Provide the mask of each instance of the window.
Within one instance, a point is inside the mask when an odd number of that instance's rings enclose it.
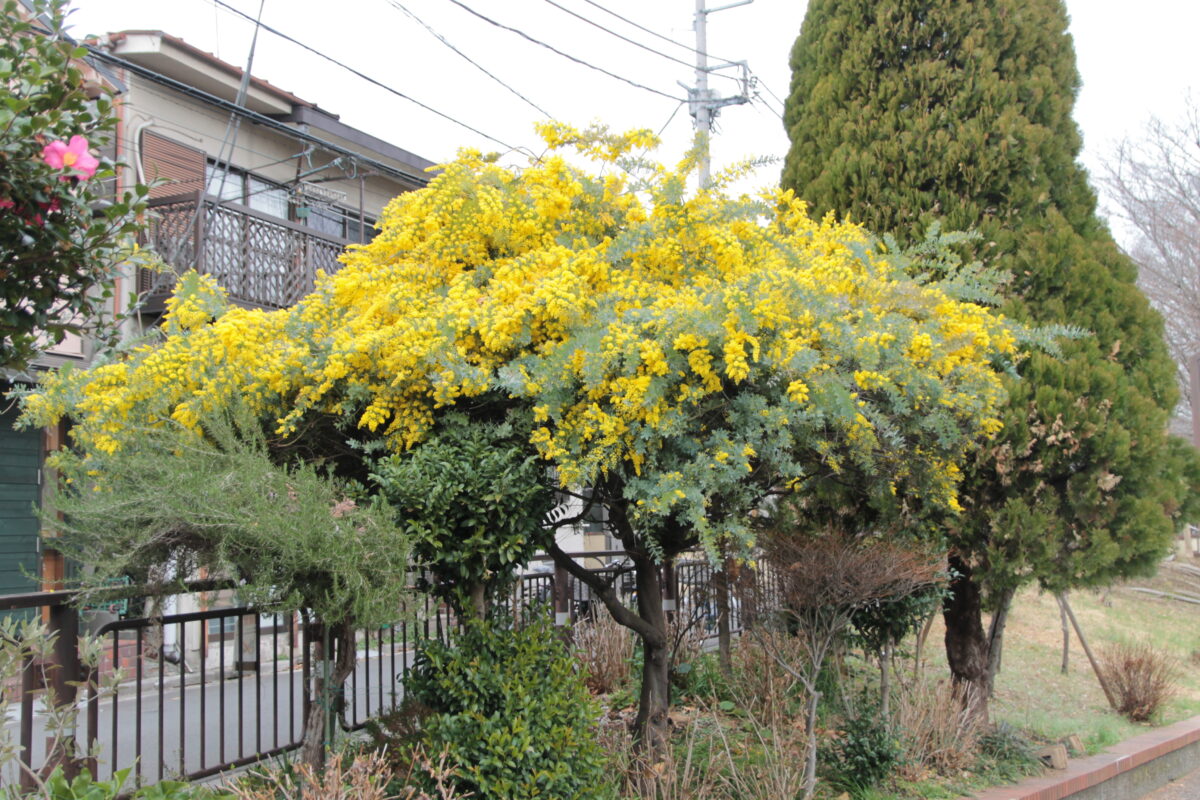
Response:
[[[357,211],[347,209],[334,205],[313,203],[309,205],[302,205],[297,208],[297,216],[304,224],[320,233],[353,241],[360,241],[359,230],[359,215]],[[366,217],[363,226],[364,241],[369,241],[374,237],[373,220]]]
[[[207,181],[207,193],[225,201],[240,203],[260,212],[286,220],[289,214],[288,191],[285,187],[250,174],[240,169],[223,166],[210,161],[207,165],[206,175]]]

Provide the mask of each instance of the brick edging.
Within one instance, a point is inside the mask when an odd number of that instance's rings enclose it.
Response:
[[[1012,785],[990,789],[972,797],[976,800],[1066,800],[1090,788],[1104,783],[1190,745],[1200,743],[1200,715],[1168,726],[1156,729],[1124,741],[1094,756],[1069,761],[1067,770],[1059,770]]]

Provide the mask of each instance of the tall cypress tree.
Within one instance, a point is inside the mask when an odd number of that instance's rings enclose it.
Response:
[[[1071,113],[1079,82],[1062,0],[812,0],[791,56],[793,78],[784,118],[791,141],[782,180],[818,214],[830,210],[909,243],[922,239],[929,224],[980,233],[966,255],[1013,273],[1005,313],[1027,323],[1077,325],[1094,335],[1065,342],[1061,359],[1037,353],[1020,366],[1020,378],[1012,381],[1004,430],[976,456],[963,487],[964,514],[945,523],[955,578],[944,611],[948,660],[956,681],[976,686],[985,707],[1005,612],[1014,590],[1033,580],[1052,591],[1111,582],[1115,577],[1150,572],[1167,549],[1195,474],[1195,451],[1168,440],[1165,421],[1176,400],[1173,367],[1162,338],[1162,322],[1135,286],[1136,269],[1095,214],[1095,198],[1076,159],[1082,142]],[[990,631],[983,626],[984,603],[997,610]]]

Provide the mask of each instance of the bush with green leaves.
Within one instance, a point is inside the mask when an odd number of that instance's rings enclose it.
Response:
[[[139,788],[131,793],[125,791],[130,769],[118,770],[108,781],[95,780],[86,768],[72,778],[67,778],[60,766],[48,776],[40,787],[40,800],[115,800],[119,797],[127,797],[131,800],[235,800],[233,795],[210,787],[179,781],[167,780]]]
[[[64,35],[67,0],[33,0],[31,15],[17,0],[5,0],[0,22],[0,273],[0,367],[20,369],[43,348],[90,323],[99,322],[110,301],[119,263],[132,253],[133,237],[142,228],[137,218],[144,212],[147,187],[140,185],[116,195],[104,184],[115,177],[115,165],[102,155],[98,162],[89,150],[108,146],[118,123],[109,90],[86,85],[82,59],[88,52]],[[117,326],[107,325],[104,330],[115,337]]]
[[[435,640],[426,643],[406,681],[406,695],[433,711],[422,724],[425,752],[447,752],[450,761],[460,766],[457,789],[479,800],[522,800],[536,797],[589,800],[602,794],[604,760],[592,730],[600,711],[589,696],[570,652],[544,614],[518,629],[508,628],[503,620],[471,620],[450,646]]]
[[[849,719],[841,726],[840,735],[825,752],[825,763],[832,775],[832,782],[855,795],[885,779],[901,764],[904,754],[902,744],[887,722],[878,715],[866,710]]]
[[[449,602],[458,612],[485,615],[486,599],[514,581],[519,566],[527,562],[544,540],[543,518],[552,505],[552,494],[545,468],[528,443],[528,433],[512,422],[494,423],[455,413],[441,421],[433,437],[408,451],[381,459],[370,477],[394,509],[397,520],[411,539],[417,563],[430,570],[434,579],[425,587]]]

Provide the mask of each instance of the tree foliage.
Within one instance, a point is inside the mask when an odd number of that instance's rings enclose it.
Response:
[[[1022,366],[1020,380],[1010,380],[1002,433],[977,456],[965,482],[966,511],[947,524],[960,588],[982,587],[1001,600],[1019,585],[1036,580],[1049,590],[1100,583],[1155,568],[1178,523],[1182,483],[1164,428],[1176,395],[1160,319],[1134,285],[1135,271],[1095,214],[1095,201],[1077,157],[1081,140],[1070,113],[1079,81],[1061,0],[1009,0],[971,5],[944,0],[813,0],[792,54],[793,81],[785,118],[791,143],[782,183],[820,212],[832,210],[911,242],[932,222],[981,234],[964,252],[1013,275],[1003,312],[1029,325],[1058,324],[1086,329],[1091,335],[1062,343],[1061,358],[1035,352]]]
[[[87,51],[68,40],[63,30],[66,17],[66,0],[35,0],[30,18],[17,0],[5,0],[0,30],[0,268],[3,272],[0,295],[0,367],[20,369],[46,346],[101,319],[110,301],[119,262],[130,253],[147,189],[141,185],[116,196],[103,184],[115,178],[115,164],[102,157],[98,169],[76,170],[63,160],[63,145],[76,137],[84,137],[83,146],[102,147],[111,139],[118,123],[109,91],[92,100],[80,64]],[[65,160],[74,163],[74,150]]]
[[[548,125],[542,131],[552,150],[517,170],[468,150],[443,168],[426,189],[397,197],[384,211],[378,237],[346,252],[340,272],[319,278],[314,292],[292,308],[271,312],[230,307],[208,277],[184,276],[164,318],[164,341],[83,373],[56,374],[24,402],[27,419],[42,424],[70,415],[85,461],[139,446],[139,424],[168,417],[188,429],[203,415],[237,400],[274,421],[280,444],[365,477],[377,448],[399,454],[389,467],[438,482],[461,466],[471,433],[452,444],[441,424],[457,413],[477,423],[495,423],[513,412],[530,428],[524,442],[566,491],[591,487],[637,566],[640,610],[605,601],[618,620],[642,636],[659,693],[651,703],[666,730],[665,619],[658,605],[656,563],[698,543],[714,553],[722,541],[736,551],[753,543],[750,515],[771,492],[795,493],[816,510],[870,507],[882,520],[913,506],[957,506],[958,461],[976,440],[996,433],[1002,393],[998,371],[1017,349],[1016,330],[978,302],[992,293],[990,274],[952,258],[937,235],[908,252],[877,241],[857,225],[813,220],[787,191],[729,199],[719,188],[687,193],[695,153],[670,170],[643,154],[653,137]],[[491,500],[486,494],[436,527],[470,538]],[[570,152],[597,165],[593,172],[571,163]],[[413,511],[415,499],[397,497],[397,509]]]
[[[609,473],[627,475],[632,520],[652,539],[668,520],[686,520],[709,545],[722,533],[748,539],[743,515],[714,522],[707,513],[708,497],[721,493],[748,512],[762,490],[786,478],[799,493],[839,475],[871,480],[873,499],[921,495],[934,502],[955,503],[956,459],[973,437],[995,432],[1000,392],[996,366],[1015,351],[1013,331],[979,304],[955,299],[963,290],[957,265],[925,258],[926,280],[909,278],[913,257],[887,250],[857,226],[813,221],[787,193],[731,200],[711,191],[685,198],[683,172],[651,167],[634,179],[618,170],[591,176],[554,154],[516,172],[469,152],[445,167],[428,189],[398,197],[384,213],[382,233],[371,244],[351,249],[340,272],[320,278],[316,291],[293,308],[272,312],[230,307],[209,277],[183,279],[163,321],[164,340],[85,372],[58,373],[24,403],[27,418],[41,425],[70,414],[77,422],[73,435],[86,454],[114,453],[139,441],[137,422],[167,417],[193,428],[200,416],[242,397],[252,411],[272,415],[282,437],[302,432],[311,417],[335,418],[343,436],[380,439],[397,453],[429,438],[439,415],[485,403],[527,407],[535,420],[530,440],[564,486],[579,486]],[[610,163],[623,157],[629,141],[606,135],[568,137],[556,128],[548,132]]]
[[[57,547],[88,568],[84,589],[102,591],[117,578],[131,576],[146,592],[175,593],[203,567],[211,575],[237,580],[239,600],[266,611],[306,610],[326,625],[370,626],[394,622],[406,592],[410,547],[407,535],[393,524],[388,508],[330,477],[311,464],[275,464],[257,421],[234,409],[207,414],[195,434],[184,433],[175,422],[137,429],[138,446],[82,460],[62,450],[52,460],[65,482],[44,517]]]
[[[394,453],[380,461],[370,478],[393,508],[397,520],[411,539],[417,564],[430,570],[434,579],[426,587],[453,605],[459,612],[472,611],[483,617],[486,599],[507,588],[542,543],[542,525],[553,499],[546,471],[530,448],[526,431],[524,441],[512,423],[473,421],[464,414],[447,415],[423,444],[403,453]]]

